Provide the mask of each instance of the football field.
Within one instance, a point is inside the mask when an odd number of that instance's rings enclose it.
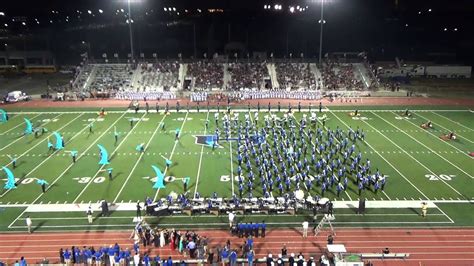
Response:
[[[216,192],[219,197],[230,197],[238,192],[237,165],[237,141],[222,139],[215,149],[200,140],[215,134],[216,126],[214,119],[216,110],[173,111],[169,114],[141,111],[137,113],[127,110],[114,110],[101,117],[93,110],[45,109],[25,112],[10,112],[10,121],[0,124],[0,166],[10,169],[15,177],[16,189],[3,189],[8,177],[5,171],[1,171],[2,188],[0,192],[0,231],[25,231],[25,216],[31,216],[38,230],[115,229],[132,227],[136,201],[143,201],[147,197],[157,200],[174,193],[183,193],[183,179],[189,178],[188,192],[191,199],[196,192],[206,198]],[[327,122],[307,125],[314,128],[347,130],[360,128],[365,134],[365,140],[356,142],[356,153],[361,152],[363,161],[368,157],[373,167],[386,176],[387,183],[383,191],[364,190],[360,196],[354,176],[349,176],[349,187],[337,197],[335,188],[327,190],[324,196],[336,202],[336,225],[345,226],[474,226],[474,158],[470,154],[474,149],[474,113],[467,109],[423,107],[413,108],[410,117],[403,116],[403,107],[368,107],[359,109],[360,116],[353,117],[348,114],[354,111],[335,107],[316,114],[327,116]],[[177,227],[222,227],[226,225],[227,216],[198,215],[189,217],[182,214],[168,217],[147,217],[148,222]],[[241,216],[244,221],[264,220],[274,226],[297,226],[312,215],[303,211],[295,215],[268,216],[261,214]],[[109,217],[97,217],[90,226],[84,213],[90,203],[96,206],[103,199],[120,207]],[[166,189],[153,189],[156,177],[152,164],[164,172]],[[356,205],[361,196],[367,199],[368,209],[365,215],[358,215],[348,204]],[[24,135],[25,125],[24,118],[28,118],[35,127],[48,129],[42,134]],[[54,144],[57,140],[54,131],[64,138],[65,148],[60,150],[49,150],[48,141]],[[100,154],[99,144],[108,152],[109,165],[99,165]],[[308,110],[293,113],[291,117],[297,126],[304,114],[310,116]],[[419,217],[422,201],[429,202],[428,218]],[[303,189],[306,195],[320,194],[321,186],[314,186],[310,189]],[[259,113],[258,128],[264,127],[264,117],[269,113],[263,110]],[[444,140],[440,137],[454,131],[456,140]],[[242,122],[249,110],[235,110]],[[47,181],[46,193],[42,193],[38,179]],[[425,130],[419,125],[432,120],[433,127]],[[263,196],[259,187],[254,190],[254,197]],[[77,151],[76,163],[72,161],[71,151]],[[165,166],[165,158],[173,162],[169,168]],[[256,110],[250,110],[250,117],[254,119]],[[179,140],[175,141],[176,131],[179,131]],[[12,164],[12,159],[16,159],[16,168]],[[107,173],[112,168],[112,179]],[[281,118],[283,113],[273,112]],[[142,144],[144,151],[137,149]]]

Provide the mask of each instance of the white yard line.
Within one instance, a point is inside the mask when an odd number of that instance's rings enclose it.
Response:
[[[199,162],[198,169],[195,184],[195,188],[193,196],[194,199],[198,188],[198,187],[200,175],[202,162],[203,152],[205,146],[203,145],[202,144],[201,149]],[[205,125],[205,131],[204,135],[208,134],[207,133],[207,129]],[[209,116],[209,111],[207,114],[206,120],[208,120]]]
[[[19,123],[19,124],[12,128],[4,132],[0,133],[0,137],[1,135],[5,135],[9,132],[25,124],[25,122],[23,121]],[[31,120],[32,120],[36,118],[41,115],[41,114],[42,113],[38,114],[31,118]]]
[[[443,210],[440,209],[442,208],[438,208],[440,207],[436,205],[436,208],[445,216],[450,220],[450,222],[454,224],[455,223],[452,218],[447,215]]]
[[[389,165],[403,178],[414,188],[427,200],[430,199],[417,187],[403,174],[388,160],[384,157],[371,145],[366,141],[364,139],[364,143],[365,143],[381,158]],[[331,111],[329,112],[348,128],[350,128],[346,123],[335,114]],[[370,125],[370,124],[366,123],[370,126],[375,130],[378,132],[379,131]]]
[[[11,142],[7,145],[0,149],[0,151],[1,151],[12,145],[26,136],[24,133],[22,136]],[[57,118],[63,114],[60,114],[54,117],[54,118],[43,124],[41,125],[43,126],[47,124],[52,121],[52,120]],[[40,141],[38,144],[33,147],[35,147],[41,143]]]
[[[137,160],[134,165],[130,172],[113,201],[114,203],[117,202],[118,199],[122,192],[132,175],[138,165],[154,137],[158,131],[160,129],[161,125],[166,117],[166,116],[164,113],[162,118],[155,129],[152,135],[148,141],[145,146],[145,152],[142,152]]]
[[[439,116],[456,124],[464,128],[469,130],[474,131],[474,129],[473,129],[462,124],[461,123],[451,119],[434,111],[431,111],[431,113],[432,113]]]
[[[459,133],[454,130],[456,133],[456,135],[462,138],[471,143],[474,143],[474,141],[471,140],[463,136]],[[436,126],[438,126],[442,128],[448,132],[454,131],[452,130],[447,128],[437,123]],[[426,120],[426,121],[430,120],[425,117],[419,114],[414,112],[415,114],[416,115]]]
[[[446,141],[443,140],[438,136],[434,134],[429,131],[425,131],[443,143],[448,145],[462,153],[464,155],[471,159],[474,159],[474,157],[472,157],[465,151],[463,151]],[[431,149],[414,138],[410,135],[405,132],[402,132],[409,136],[416,141],[422,145],[426,147],[431,150]],[[414,126],[418,128],[420,126],[408,120],[405,120]],[[461,169],[454,165],[443,157],[439,155],[437,156],[439,156],[452,165],[459,169]],[[394,124],[392,124],[383,118],[379,116],[374,113],[377,116],[386,121],[392,125]],[[472,178],[474,178],[471,175],[467,174]],[[393,126],[397,128],[399,127]]]
[[[423,167],[424,168],[433,175],[438,176],[437,174],[436,174],[429,168],[425,165],[419,161],[409,153],[405,150],[402,148],[392,140],[389,138],[384,134],[365,121],[364,120],[360,120],[362,121],[371,127],[375,130],[381,135],[398,148],[411,158],[413,160]],[[447,186],[449,187],[458,194],[458,195],[463,196],[461,193],[454,188],[441,178],[437,178],[440,180]],[[375,115],[385,121],[394,127],[396,127],[394,125],[377,115]],[[409,135],[406,133],[405,133],[405,134]]]
[[[442,159],[450,164],[454,167],[468,176],[472,179],[474,179],[474,177],[457,166],[452,163],[452,162],[448,160],[432,149],[416,139],[409,134],[405,132],[402,132],[421,145],[428,149]],[[389,124],[393,127],[402,130],[387,120],[380,116],[374,113],[371,114],[373,114],[384,121]],[[474,157],[470,157],[468,154],[463,151],[460,150],[453,146],[455,148],[458,150],[463,154],[467,156],[471,159],[474,158]],[[431,132],[427,132],[430,134],[434,136],[439,140],[443,142],[448,144],[448,143],[442,140],[437,136],[431,133]],[[413,123],[411,123],[413,122],[407,120],[407,121],[415,126],[417,125]]]
[[[186,112],[186,114],[183,122],[180,128],[180,129],[178,137],[180,137],[180,136],[182,132],[183,127],[184,129],[184,125],[187,120],[187,119],[189,112]],[[176,147],[179,141],[175,141],[174,145],[169,158],[167,159],[172,160],[173,155]],[[154,197],[153,202],[155,202],[158,196],[160,189],[157,189],[157,190]],[[163,172],[163,175],[166,176],[166,173],[168,169],[168,167],[167,166]]]
[[[17,160],[22,157],[29,152],[38,146],[38,145],[43,144],[44,144],[43,141],[45,140],[42,140],[40,141],[34,145],[29,149],[16,158]],[[64,125],[58,129],[53,131],[59,131],[61,130],[77,119],[83,115],[81,113],[80,115],[75,117],[75,118]],[[8,166],[13,163],[11,162],[10,162],[4,166]],[[48,138],[53,136],[53,134],[52,134],[48,136]],[[55,152],[57,152],[56,150]]]
[[[115,148],[112,152],[109,157],[112,157],[115,153],[121,146],[125,141],[131,134],[130,133],[137,128],[140,123],[146,115],[146,113],[144,113],[140,118],[140,119],[135,125]],[[76,197],[73,201],[73,203],[76,203],[77,201],[87,189],[88,188],[90,184],[92,184],[94,179],[96,178],[99,173],[101,173],[105,165],[101,165],[101,166],[99,169],[95,174],[89,181],[86,185]],[[140,156],[144,155],[143,154],[142,152]]]
[[[231,186],[232,196],[236,195],[235,194],[234,183],[233,164],[233,152],[232,147],[233,141],[230,141],[229,144],[230,162],[230,168]],[[229,136],[230,137],[231,137],[232,127],[232,125],[230,121]]]
[[[41,162],[34,167],[31,171],[26,174],[23,178],[25,178],[35,171],[37,169],[47,161],[51,158],[52,158],[54,154],[58,153],[61,150],[55,150],[54,152]],[[81,114],[63,126],[62,128],[58,129],[59,130],[65,127],[76,120],[77,119],[83,115]],[[12,189],[9,189],[0,195],[0,199],[1,198],[8,193]],[[73,139],[80,134],[78,133],[69,140],[69,141]],[[26,152],[24,153],[17,158],[19,158],[25,154]],[[86,126],[83,130],[87,128]],[[8,165],[11,163],[7,164]]]
[[[82,158],[83,154],[93,147],[98,140],[104,135],[106,134],[106,132],[113,128],[113,126],[128,112],[123,112],[123,114],[116,120],[115,120],[113,124],[109,126],[109,128],[103,133],[88,147],[86,149],[82,154],[78,156],[77,161],[81,158]],[[46,189],[47,192],[51,187],[53,187],[56,182],[65,175],[74,164],[75,163],[72,163],[51,183]],[[27,209],[26,209],[8,226],[10,229],[12,225],[25,213]],[[32,205],[36,203],[44,194],[42,192],[36,199],[32,201],[30,205]]]

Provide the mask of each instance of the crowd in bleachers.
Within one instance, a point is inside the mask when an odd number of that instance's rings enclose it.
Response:
[[[89,91],[104,92],[118,91],[122,90],[126,90],[130,89],[131,85],[131,80],[135,66],[126,64],[111,64],[107,65],[95,65],[95,73],[92,77],[93,79],[89,86]]]
[[[264,78],[268,76],[268,72],[265,61],[261,63],[229,63],[228,70],[231,76],[231,78],[227,85],[228,90],[253,89],[261,89],[264,84]]]
[[[166,91],[162,92],[153,91],[147,92],[122,91],[120,91],[115,94],[115,99],[124,100],[145,100],[143,99],[150,100],[171,100],[176,99],[176,95],[174,92],[170,92]]]
[[[173,87],[178,87],[178,79],[180,64],[176,61],[164,61],[162,62],[158,62],[151,64],[145,63],[140,65],[140,69],[141,79],[138,80],[136,86],[138,86],[139,90],[146,91],[155,91],[159,88],[162,88],[164,90],[168,90]]]
[[[326,90],[362,90],[364,87],[363,82],[355,76],[354,71],[352,64],[343,64],[337,63],[333,61],[327,60],[322,65],[322,73],[324,84]]]
[[[311,71],[308,63],[277,63],[275,65],[277,74],[277,78],[280,88],[284,89],[288,88],[297,89],[301,88],[314,90],[317,89],[315,75]]]
[[[90,75],[93,68],[92,65],[86,64],[87,65],[79,66],[76,68],[74,80],[75,80],[74,84],[73,84],[75,89],[78,90],[83,90],[84,86],[86,83],[89,76]]]
[[[223,65],[217,63],[205,61],[199,61],[188,64],[187,72],[187,76],[195,79],[194,89],[199,89],[203,90],[217,88],[221,89],[223,85],[224,72],[223,71]]]

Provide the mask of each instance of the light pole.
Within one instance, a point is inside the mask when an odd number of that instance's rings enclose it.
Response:
[[[323,33],[324,15],[324,0],[321,0],[321,12],[320,25],[320,39],[319,56],[319,64],[323,63],[322,62],[322,55],[323,37]]]
[[[131,1],[132,0],[127,0],[128,6],[128,15],[129,33],[130,44],[131,56],[131,60],[133,63],[134,57],[133,41],[132,26],[131,7],[130,3]]]

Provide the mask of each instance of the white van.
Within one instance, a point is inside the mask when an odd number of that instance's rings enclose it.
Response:
[[[9,103],[13,103],[21,101],[26,101],[30,100],[30,96],[29,96],[25,93],[21,91],[13,91],[9,93],[8,93],[6,98],[6,102]]]

